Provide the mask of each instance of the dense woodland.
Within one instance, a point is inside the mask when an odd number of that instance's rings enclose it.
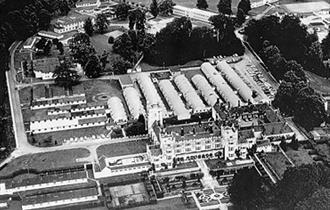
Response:
[[[254,20],[249,21],[245,30],[248,41],[251,45],[263,59],[268,69],[277,80],[281,81],[281,83],[274,100],[273,104],[281,110],[281,112],[289,116],[294,116],[295,121],[308,130],[310,130],[314,127],[318,126],[328,118],[323,103],[319,94],[309,87],[304,70],[306,70],[322,76],[327,76],[329,70],[323,63],[323,54],[329,53],[321,48],[326,49],[324,42],[320,44],[316,33],[310,34],[305,25],[301,24],[300,20],[297,16],[287,15],[281,19],[276,16],[271,16],[265,17],[259,20]]]
[[[275,186],[271,186],[261,177],[259,175],[254,168],[248,169],[244,169],[235,174],[233,181],[229,188],[229,193],[233,204],[235,205],[236,209],[271,209],[296,210],[325,210],[329,209],[330,195],[330,169],[326,166],[319,164],[312,164],[310,165],[302,165],[298,167],[293,167],[289,168],[284,172],[283,177]]]
[[[5,71],[8,70],[9,54],[8,49],[15,40],[23,40],[34,34],[40,30],[48,28],[52,17],[67,14],[72,6],[74,6],[75,0],[23,0],[5,0],[0,3],[0,82],[0,136],[0,146],[7,146],[12,143],[13,135],[11,129],[11,124],[9,106],[6,87]],[[9,147],[5,153],[9,151]]]

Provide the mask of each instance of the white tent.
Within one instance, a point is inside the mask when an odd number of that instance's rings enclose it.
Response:
[[[167,101],[169,105],[173,110],[175,115],[177,116],[179,120],[188,119],[190,118],[190,114],[189,110],[186,109],[184,104],[174,87],[171,83],[170,80],[161,80],[159,83],[159,87]]]
[[[201,94],[209,106],[214,106],[217,101],[219,98],[219,97],[208,82],[202,75],[198,74],[192,77],[192,81],[193,83],[200,92],[201,90]],[[220,100],[222,103],[221,99]]]
[[[228,102],[231,106],[235,107],[239,105],[241,102],[241,101],[234,91],[231,88],[224,79],[218,71],[209,63],[204,63],[201,65],[201,69],[204,74],[211,84],[213,84],[216,88],[218,92],[226,102]]]
[[[134,87],[126,87],[128,88],[124,88],[123,93],[125,99],[128,106],[130,112],[134,119],[138,119],[138,118],[141,114],[144,115],[145,113],[144,107],[143,106],[139,95],[137,91]]]
[[[125,110],[125,109],[120,98],[116,97],[111,97],[108,101],[108,108],[109,106],[111,116],[115,123],[116,122],[123,122],[127,121],[127,116]]]
[[[206,107],[203,102],[200,98],[191,84],[185,76],[181,74],[181,75],[176,76],[174,79],[174,81],[176,85],[182,93],[189,106],[192,107],[195,112],[200,112],[204,110],[205,110]]]
[[[252,91],[246,84],[242,79],[232,68],[225,60],[222,61],[217,63],[217,69],[224,75],[227,80],[231,85],[231,86],[235,88],[239,94],[246,102],[250,100],[251,102],[252,100]]]

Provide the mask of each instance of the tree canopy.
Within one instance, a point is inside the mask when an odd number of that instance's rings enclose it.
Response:
[[[218,4],[217,5],[217,6],[219,13],[230,15],[232,14],[231,3],[232,3],[231,0],[220,0]]]
[[[109,26],[109,20],[108,22],[107,18],[105,14],[98,14],[95,21],[95,30],[99,33],[104,33]]]
[[[229,187],[228,190],[230,197],[231,202],[233,203],[236,208],[241,209],[260,209],[263,203],[264,198],[263,197],[265,193],[262,189],[263,181],[262,179],[254,168],[248,169],[249,168],[244,168],[234,175],[232,182]]]
[[[173,6],[175,5],[172,0],[166,0],[162,1],[159,5],[158,10],[159,8],[159,13],[164,16],[165,16],[169,15],[173,13]]]
[[[237,7],[238,11],[240,8],[245,14],[249,14],[248,13],[251,9],[251,5],[250,0],[241,0],[238,5]]]
[[[283,175],[283,179],[280,180],[276,188],[275,195],[275,202],[280,209],[293,209],[301,206],[302,207],[307,204],[308,205],[310,199],[314,192],[317,193],[313,196],[322,196],[324,192],[319,195],[318,189],[322,187],[329,189],[330,185],[330,172],[329,168],[319,164],[313,164],[311,165],[304,165],[287,169]]]
[[[197,0],[196,8],[197,7],[199,9],[207,9],[208,8],[208,4],[206,0]]]
[[[295,210],[313,210],[311,209],[320,210],[327,210],[329,209],[330,199],[330,189],[322,187],[317,190],[310,196],[304,200],[297,203]]]
[[[84,27],[85,33],[89,35],[90,36],[92,36],[94,32],[94,30],[91,18],[87,18],[84,23]]]
[[[135,29],[138,30],[144,30],[145,28],[145,24],[146,20],[145,13],[142,9],[138,8],[135,9],[130,11],[128,16],[129,22],[129,26],[130,30],[133,30],[135,25]]]
[[[261,54],[264,49],[263,43],[267,40],[272,45],[276,46],[279,49],[281,56],[287,60],[294,60],[301,65],[304,69],[319,75],[324,76],[326,73],[325,68],[322,62],[323,56],[320,44],[317,41],[317,35],[308,33],[306,26],[301,23],[299,18],[293,15],[286,15],[281,19],[275,16],[268,16],[258,20],[254,19],[248,22],[247,27],[245,27],[245,33],[247,36],[247,40],[251,45],[255,51]]]
[[[231,55],[235,53],[242,54],[244,53],[244,48],[240,40],[234,35],[234,28],[230,18],[223,21],[220,27],[219,32],[221,36],[216,36],[212,29],[204,27],[195,27],[193,30],[191,22],[187,17],[180,17],[182,18],[177,18],[156,34],[154,42],[147,53],[145,53],[145,58],[148,62],[160,65],[172,65],[183,64],[192,60],[221,54],[226,55]]]
[[[91,55],[88,59],[88,60],[84,68],[85,75],[89,78],[94,78],[99,77],[102,70],[102,69],[99,58],[95,55]]]
[[[71,56],[75,59],[77,63],[80,63],[84,67],[87,62],[89,57],[95,54],[95,50],[91,44],[90,46],[90,40],[87,34],[83,33],[78,33],[73,36],[73,37],[69,42],[69,47],[71,52]]]
[[[130,62],[126,60],[119,56],[120,57],[113,58],[115,59],[111,62],[112,64],[113,73],[117,75],[120,74],[126,74],[128,69],[133,67],[133,64]]]
[[[115,13],[116,17],[120,20],[126,20],[128,16],[129,11],[131,8],[128,4],[124,3],[121,3],[117,5],[115,9]]]
[[[63,87],[67,89],[79,83],[80,76],[79,76],[75,70],[72,70],[72,66],[66,61],[65,61],[55,68],[54,75],[53,74],[54,80],[56,85]]]
[[[323,39],[321,44],[323,55],[325,59],[329,59],[330,57],[330,33],[328,32],[327,36]]]
[[[159,9],[158,2],[157,0],[152,0],[151,5],[150,3],[150,7],[149,10],[150,8],[150,13],[155,17],[157,17],[159,13]]]

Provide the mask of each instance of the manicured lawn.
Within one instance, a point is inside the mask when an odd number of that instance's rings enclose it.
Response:
[[[148,141],[149,140],[140,140],[136,141],[132,141],[119,143],[104,145],[103,145],[97,148],[97,153],[98,157],[102,157],[100,156],[104,155],[107,157],[113,157],[127,155],[133,154],[144,153],[146,152],[146,145]]]
[[[90,39],[91,39],[91,43],[94,47],[96,51],[98,54],[102,54],[104,50],[105,51],[110,52],[112,48],[112,46],[108,44],[108,37],[104,35],[100,34],[95,34],[97,35],[93,35]]]
[[[290,167],[291,165],[291,164],[287,158],[280,152],[274,152],[270,153],[265,153],[265,155],[264,156],[268,163],[271,167],[276,173],[278,175],[281,177],[282,177],[286,169]]]
[[[33,155],[25,155],[17,158],[8,163],[0,172],[0,176],[4,176],[9,175],[14,172],[21,169],[33,169],[43,171],[41,170],[46,170],[59,168],[64,167],[71,167],[83,164],[82,162],[77,162],[76,159],[81,158],[88,157],[90,153],[87,149],[70,149],[72,150],[67,150],[52,152],[32,154]]]
[[[83,88],[85,91],[87,103],[94,103],[101,104],[105,105],[110,97],[115,96],[119,97],[122,101],[123,100],[122,91],[119,82],[116,80],[92,80],[88,81],[85,81],[80,84]]]

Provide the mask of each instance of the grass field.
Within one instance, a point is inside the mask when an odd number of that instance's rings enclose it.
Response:
[[[282,177],[286,169],[291,166],[290,162],[289,161],[282,153],[278,152],[275,152],[271,153],[265,153],[264,158],[265,156],[265,158],[269,164],[280,177]]]
[[[139,140],[137,141],[131,141],[127,142],[104,145],[103,145],[97,148],[97,153],[98,157],[102,157],[100,156],[104,155],[107,157],[113,157],[127,155],[133,154],[144,153],[146,152],[146,148],[147,140]]]
[[[90,153],[87,149],[72,149],[71,150],[67,150],[52,152],[32,154],[33,155],[25,155],[17,158],[8,163],[8,165],[3,168],[0,172],[0,176],[4,176],[9,175],[14,172],[21,169],[26,169],[45,170],[54,169],[64,167],[71,167],[84,164],[76,161],[77,158],[81,158],[88,157]]]

